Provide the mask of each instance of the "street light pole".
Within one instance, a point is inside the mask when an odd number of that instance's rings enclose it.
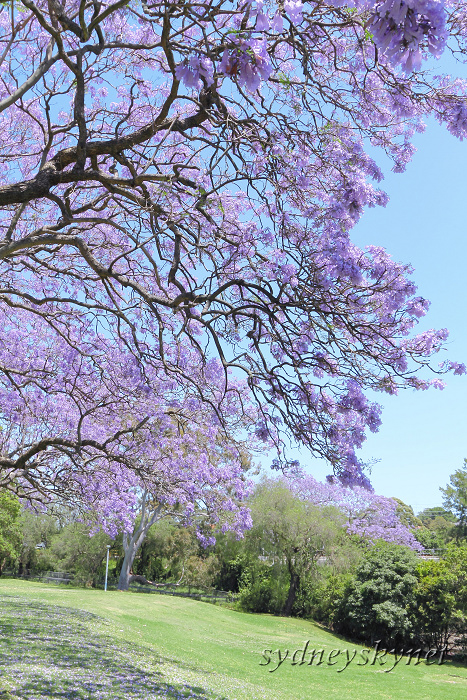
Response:
[[[107,545],[107,549],[106,566],[105,581],[105,585],[104,590],[107,591],[107,586],[108,572],[109,558],[109,554],[110,546],[112,545]]]

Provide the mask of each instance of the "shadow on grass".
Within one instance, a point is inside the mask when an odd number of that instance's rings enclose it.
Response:
[[[111,638],[108,622],[96,615],[80,610],[26,601],[14,596],[0,596],[0,699],[41,700],[45,698],[61,698],[69,700],[151,700],[155,698],[205,700],[225,700],[208,690],[184,684],[179,678],[168,678],[163,669],[164,660],[151,658],[139,646]]]

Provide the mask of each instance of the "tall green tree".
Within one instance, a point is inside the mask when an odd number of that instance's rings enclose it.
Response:
[[[444,488],[439,488],[444,495],[443,502],[444,507],[452,512],[457,517],[456,530],[456,540],[458,541],[467,537],[467,459],[464,459],[464,463],[463,467],[455,471],[450,477],[450,483]]]
[[[285,484],[271,480],[264,480],[257,488],[250,505],[253,522],[253,529],[249,537],[255,540],[266,556],[279,557],[286,566],[289,577],[288,593],[282,611],[282,615],[290,615],[301,583],[315,565],[319,557],[331,553],[332,545],[336,543],[343,528],[343,516],[334,507],[318,507],[295,496]]]
[[[8,560],[16,560],[20,552],[22,537],[20,518],[20,512],[21,508],[18,498],[5,490],[0,490],[0,576]]]
[[[412,507],[401,500],[397,498],[393,497],[393,499],[397,504],[396,512],[399,519],[402,524],[412,531],[420,527],[422,523],[419,518],[415,515]]]
[[[36,512],[25,508],[21,514],[22,544],[17,569],[18,575],[26,575],[57,568],[50,547],[53,539],[71,518],[71,514],[64,510],[54,515],[50,510],[43,512]]]
[[[417,519],[420,520],[423,525],[427,526],[437,518],[443,518],[446,522],[453,523],[456,521],[455,516],[448,510],[440,506],[430,507],[426,508],[417,514]]]

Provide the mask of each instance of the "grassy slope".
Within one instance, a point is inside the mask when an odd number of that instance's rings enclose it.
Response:
[[[144,648],[147,667],[172,684],[189,683],[192,689],[190,697],[202,700],[216,694],[227,700],[252,700],[256,698],[294,700],[316,697],[339,700],[359,700],[363,698],[409,700],[460,700],[467,697],[467,668],[449,663],[427,666],[424,662],[416,666],[407,664],[404,658],[390,674],[383,671],[393,665],[393,656],[386,665],[357,666],[358,656],[341,674],[336,671],[343,666],[343,654],[339,655],[336,666],[292,666],[288,659],[274,673],[269,670],[277,665],[260,666],[262,649],[289,649],[290,653],[303,646],[305,640],[311,640],[310,647],[324,648],[326,653],[333,649],[361,649],[307,621],[260,615],[249,615],[191,600],[166,596],[63,588],[11,580],[0,580],[0,607],[3,594],[6,612],[12,603],[36,602],[38,608],[29,610],[29,626],[24,628],[30,650],[34,635],[40,635],[42,622],[46,621],[43,605],[64,606],[96,614],[104,620],[91,619],[89,629],[113,641],[109,659],[134,644]],[[61,634],[54,637],[42,630],[42,643],[48,645],[48,656],[58,668],[62,663],[61,658],[53,655]],[[14,671],[5,654],[0,687],[14,689]],[[153,697],[188,697],[181,691],[170,690],[165,693],[140,695],[148,700]],[[69,697],[107,698],[95,690],[86,695]],[[99,642],[97,638],[90,645],[88,654],[97,653]],[[87,633],[82,630],[71,639],[85,638]],[[86,661],[75,659],[76,664],[90,665],[89,654]],[[8,630],[4,629],[0,642],[0,650]],[[38,697],[23,690],[21,697]],[[36,619],[37,625],[31,632],[31,620]],[[73,658],[69,642],[67,659]],[[49,690],[45,697],[59,697]],[[99,674],[96,664],[89,673]]]

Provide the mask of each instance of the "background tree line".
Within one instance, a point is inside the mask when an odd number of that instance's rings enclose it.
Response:
[[[283,480],[262,478],[249,499],[253,525],[243,539],[236,539],[233,532],[215,532],[216,545],[202,546],[197,535],[197,526],[185,527],[173,516],[158,521],[150,528],[134,559],[131,571],[136,580],[206,588],[211,587],[237,593],[236,604],[242,611],[300,616],[313,619],[346,636],[372,644],[379,639],[393,647],[415,644],[439,649],[445,646],[461,654],[466,644],[467,626],[467,536],[462,516],[467,490],[467,462],[451,476],[450,484],[443,490],[445,507],[427,509],[416,516],[410,506],[397,500],[398,525],[412,532],[427,550],[436,550],[440,558],[428,559],[417,557],[415,549],[392,541],[394,528],[385,520],[372,525],[380,538],[372,538],[368,524],[374,516],[369,509],[359,511],[360,531],[350,528],[348,516],[341,505],[322,505],[322,499],[303,498],[304,486],[298,491]],[[90,523],[81,521],[79,512],[61,508],[40,513],[22,509],[16,496],[3,492],[0,496],[0,571],[9,570],[18,575],[32,575],[51,570],[72,572],[74,584],[96,586],[103,582],[107,544],[111,546],[110,583],[116,584],[125,556],[122,534],[113,539],[100,530],[90,536]]]

